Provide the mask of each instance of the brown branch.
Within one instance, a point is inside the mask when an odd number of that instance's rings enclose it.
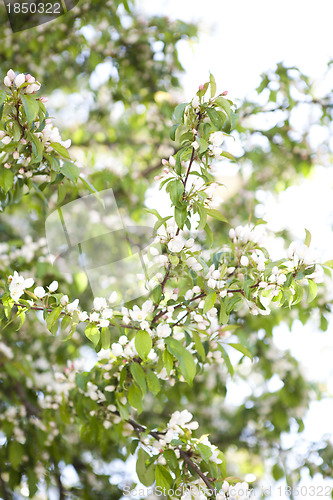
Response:
[[[203,480],[210,492],[214,494],[216,491],[215,489],[209,480],[205,475],[199,468],[190,458],[186,452],[180,448],[178,448],[180,455],[189,467],[191,467],[202,480]]]
[[[27,412],[28,416],[38,416],[40,413],[40,409],[28,400],[25,390],[19,382],[16,382],[14,386],[17,393]]]
[[[188,453],[181,448],[178,447],[179,452],[181,457],[188,466],[192,468],[195,472],[204,482],[211,493],[215,493],[215,489],[209,480],[196,464],[192,461]],[[139,433],[144,432],[147,430],[143,425],[139,424],[132,419],[126,421]],[[155,440],[159,441],[163,433],[158,432],[154,431],[150,431],[149,433]]]

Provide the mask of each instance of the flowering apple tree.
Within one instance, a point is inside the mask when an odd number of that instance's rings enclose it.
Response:
[[[5,405],[0,419],[5,439],[1,452],[1,487],[9,499],[12,491],[26,483],[32,498],[43,481],[50,487],[56,482],[62,499],[66,495],[59,469],[61,459],[74,464],[79,476],[83,469],[95,468],[78,455],[62,454],[68,440],[88,451],[97,449],[103,461],[111,460],[114,448],[121,449],[124,456],[135,455],[137,477],[143,485],[162,489],[168,498],[236,499],[249,497],[249,484],[228,471],[224,450],[217,447],[207,433],[201,433],[195,416],[182,403],[180,396],[200,384],[211,371],[224,367],[231,377],[235,369],[232,351],[238,352],[243,360],[253,360],[255,349],[238,331],[247,318],[272,315],[295,308],[302,302],[309,310],[323,287],[322,283],[332,267],[332,261],[320,264],[310,249],[311,235],[307,230],[304,244],[292,243],[279,260],[272,260],[265,244],[264,220],[257,220],[231,228],[218,196],[221,188],[212,171],[212,165],[220,160],[235,161],[227,146],[234,120],[235,106],[225,93],[218,93],[213,75],[208,82],[201,85],[191,101],[176,106],[169,135],[175,143],[175,152],[162,161],[153,181],[170,196],[170,213],[166,217],[159,214],[159,207],[145,210],[146,216],[155,218],[154,239],[150,247],[150,266],[162,265],[164,270],[156,274],[149,284],[154,286],[149,296],[119,307],[113,306],[117,290],[109,297],[95,297],[91,306],[71,292],[71,286],[58,268],[36,269],[36,274],[27,271],[24,250],[6,259],[7,274],[2,272],[0,367],[8,372],[19,403],[15,406]],[[57,128],[53,126],[46,107],[47,98],[39,97],[40,84],[30,75],[9,70],[4,79],[5,89],[1,91],[1,156],[0,179],[2,211],[21,203],[24,195],[34,193],[44,199],[44,190],[54,189],[60,201],[80,181],[94,193],[93,185],[81,176],[79,167],[69,154],[70,139],[63,141]],[[44,339],[48,331],[62,347],[52,353],[52,336],[45,360],[36,346],[23,365],[28,380],[22,385],[19,365],[24,361],[5,343],[10,331],[18,350],[22,339],[29,339],[31,324]],[[80,361],[76,349],[84,342],[96,353],[93,365],[87,371]],[[177,391],[176,406],[167,418],[161,406],[173,391]],[[48,265],[43,241],[34,245],[31,259],[37,254],[39,261]],[[221,227],[225,233],[223,243],[214,235]],[[98,491],[91,472],[85,480]],[[154,415],[146,423],[145,408]],[[29,364],[34,365],[37,374],[29,374]],[[79,433],[70,437],[71,429],[80,429]],[[42,377],[49,371],[52,381]],[[36,456],[36,449],[42,449],[43,453]],[[106,481],[101,473],[97,481]]]

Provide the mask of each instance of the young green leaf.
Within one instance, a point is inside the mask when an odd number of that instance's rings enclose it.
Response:
[[[136,334],[135,339],[135,346],[138,353],[140,357],[144,360],[146,359],[148,355],[152,348],[152,341],[151,337],[148,332],[144,331],[140,331]]]

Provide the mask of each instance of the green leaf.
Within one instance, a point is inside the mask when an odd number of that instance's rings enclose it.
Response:
[[[50,145],[58,154],[64,158],[70,159],[70,156],[66,148],[59,143],[55,142],[51,142]]]
[[[309,279],[308,282],[309,289],[308,290],[307,303],[311,303],[313,301],[317,294],[317,284],[313,281]]]
[[[178,122],[177,124],[172,125],[172,127],[170,129],[170,136],[171,140],[175,141],[175,137],[176,131],[179,126]]]
[[[205,360],[206,356],[205,350],[200,338],[199,334],[195,332],[192,332],[193,340],[194,340],[196,349],[202,361],[204,361]]]
[[[0,90],[0,105],[3,104],[7,97],[7,93],[3,90]]]
[[[233,376],[234,372],[234,370],[229,357],[226,351],[222,345],[219,345],[219,349],[221,350],[222,356],[226,364],[228,370],[231,376]]]
[[[60,306],[56,308],[52,310],[52,311],[48,316],[46,319],[46,323],[49,330],[51,331],[51,329],[53,326],[58,320],[59,316],[60,316],[62,311],[62,307]]]
[[[207,313],[208,311],[212,309],[216,301],[216,298],[217,296],[215,291],[211,291],[207,296],[205,300],[203,311],[203,313]]]
[[[71,322],[72,318],[69,316],[65,316],[67,315],[63,316],[61,323],[61,330],[64,331],[65,331],[67,327],[68,327]]]
[[[272,469],[272,474],[275,481],[277,481],[281,479],[285,476],[284,470],[279,464],[275,464]]]
[[[162,360],[163,360],[163,364],[166,370],[168,375],[170,375],[170,373],[173,368],[173,357],[168,350],[164,350]]]
[[[228,220],[223,216],[219,210],[213,209],[206,209],[208,215],[216,219],[222,221],[220,222],[225,222],[229,224]]]
[[[221,108],[225,111],[230,121],[231,121],[231,108],[230,104],[228,100],[221,96],[219,96],[219,97],[215,99],[215,103]]]
[[[148,370],[146,374],[146,377],[149,391],[152,392],[153,395],[157,395],[160,392],[161,388],[160,382],[158,378],[155,373],[151,370]]]
[[[174,116],[177,122],[179,123],[183,123],[184,121],[184,113],[185,109],[188,104],[189,103],[182,103],[177,105],[174,111]]]
[[[305,245],[308,247],[310,247],[311,241],[311,234],[305,227],[306,236],[305,241]]]
[[[156,486],[167,490],[171,489],[171,488],[173,481],[172,477],[168,470],[163,466],[159,464],[156,465],[155,474]]]
[[[142,367],[139,363],[135,362],[132,362],[130,366],[130,370],[133,377],[136,383],[137,383],[141,390],[143,395],[145,395],[147,391],[146,378],[145,373]]]
[[[43,144],[34,134],[30,134],[29,137],[31,141],[32,149],[32,157],[33,163],[39,163],[41,162],[43,158],[44,148]]]
[[[216,92],[216,82],[214,77],[210,72],[210,82],[211,98],[213,98],[215,96]]]
[[[230,153],[226,151],[223,151],[221,154],[221,156],[225,157],[237,163],[237,159]]]
[[[150,460],[151,458],[149,454],[141,448],[139,448],[137,461],[136,468],[136,472],[140,481],[144,486],[149,487],[154,483],[155,479],[155,464],[146,465],[146,462]]]
[[[221,301],[220,306],[219,320],[222,325],[227,324],[229,320],[229,315],[226,311],[226,303],[225,301]]]
[[[212,123],[216,128],[220,130],[223,126],[226,119],[225,117],[223,121],[223,119],[219,112],[216,109],[212,108],[207,108],[206,110],[209,118]]]
[[[322,265],[331,269],[333,269],[333,260],[328,260],[330,261],[327,261]]]
[[[229,346],[231,346],[243,354],[248,357],[252,360],[253,360],[253,357],[250,351],[245,347],[242,344],[238,343],[228,343]]]
[[[39,105],[35,98],[33,96],[25,94],[21,96],[21,99],[23,104],[24,110],[28,120],[29,124],[31,124],[36,118],[39,112]]]
[[[132,407],[136,408],[139,414],[143,411],[142,402],[142,393],[140,389],[134,384],[132,384],[129,389],[128,394],[128,401]]]
[[[1,165],[0,172],[0,186],[6,194],[12,187],[14,182],[14,175],[12,171],[2,166]]]
[[[167,463],[171,469],[173,471],[174,471],[178,470],[179,466],[177,457],[173,449],[168,449],[163,452],[163,455]]]
[[[200,146],[199,153],[205,153],[203,152],[207,151],[208,147],[209,146],[207,141],[201,137],[202,138],[198,137],[196,139]]]
[[[24,452],[24,448],[22,444],[16,441],[11,441],[9,444],[9,461],[11,465],[14,469],[18,469],[18,468],[22,461],[22,459]]]
[[[184,184],[178,179],[172,180],[174,181],[169,182],[166,188],[166,190],[169,194],[172,202],[176,207],[180,207],[181,209],[182,205],[181,201],[184,191]]]
[[[210,447],[201,443],[198,443],[196,446],[199,450],[202,457],[207,464],[209,463],[209,458],[211,457],[212,453],[212,451]]]
[[[86,327],[85,332],[86,337],[92,342],[95,347],[98,343],[100,339],[100,332],[96,325],[92,324],[88,324]]]
[[[193,357],[187,349],[183,346],[181,342],[171,337],[164,339],[170,353],[179,361],[181,371],[187,383],[192,384],[192,382],[196,373],[196,366]]]
[[[197,206],[197,212],[198,212],[200,217],[200,221],[197,228],[198,231],[202,230],[206,225],[207,217],[207,209],[200,203],[198,203]]]
[[[135,346],[137,351],[139,355],[143,360],[147,359],[147,357],[152,348],[152,341],[151,337],[149,333],[145,331],[140,331],[136,334],[135,339]]]
[[[182,229],[184,225],[187,218],[187,208],[179,208],[175,207],[174,213],[177,226],[181,229]]]
[[[72,163],[66,161],[60,169],[60,172],[74,183],[76,183],[79,177],[80,173],[80,171],[78,167]]]
[[[110,348],[111,340],[110,332],[109,328],[102,328],[101,331],[101,344],[103,349],[107,349]]]

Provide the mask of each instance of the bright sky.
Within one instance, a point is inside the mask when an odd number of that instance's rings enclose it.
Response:
[[[332,0],[320,0],[315,3],[305,0],[282,0],[278,3],[265,0],[233,0],[229,2],[218,0],[141,0],[141,9],[150,14],[163,14],[171,17],[199,23],[201,27],[200,42],[190,47],[185,42],[180,44],[179,55],[186,72],[182,79],[186,101],[193,96],[199,84],[205,81],[210,71],[214,74],[219,91],[228,90],[232,99],[242,98],[258,85],[260,74],[276,65],[280,61],[297,66],[312,78],[318,80],[319,88],[328,61],[333,58],[332,28],[333,4]],[[313,243],[325,260],[333,258],[333,205],[332,201],[333,173],[319,166],[313,177],[299,186],[290,188],[277,199],[269,196],[262,214],[273,230],[287,227],[293,230],[297,238],[304,238],[304,226],[311,230]],[[333,393],[333,324],[326,333],[316,331],[313,324],[305,327],[298,322],[291,333],[287,328],[279,328],[275,335],[275,342],[279,348],[288,349],[303,363],[310,378],[326,383],[331,397]],[[311,403],[304,436],[315,441],[326,433],[332,435],[333,400],[328,398],[323,401]],[[287,498],[277,492],[271,497],[275,499]],[[316,478],[312,484],[320,485],[320,479]],[[310,480],[305,478],[303,484],[310,484]],[[236,392],[242,399],[241,391]],[[333,87],[331,79],[329,88]],[[302,495],[302,499],[309,497]],[[237,403],[237,398],[232,402]]]

